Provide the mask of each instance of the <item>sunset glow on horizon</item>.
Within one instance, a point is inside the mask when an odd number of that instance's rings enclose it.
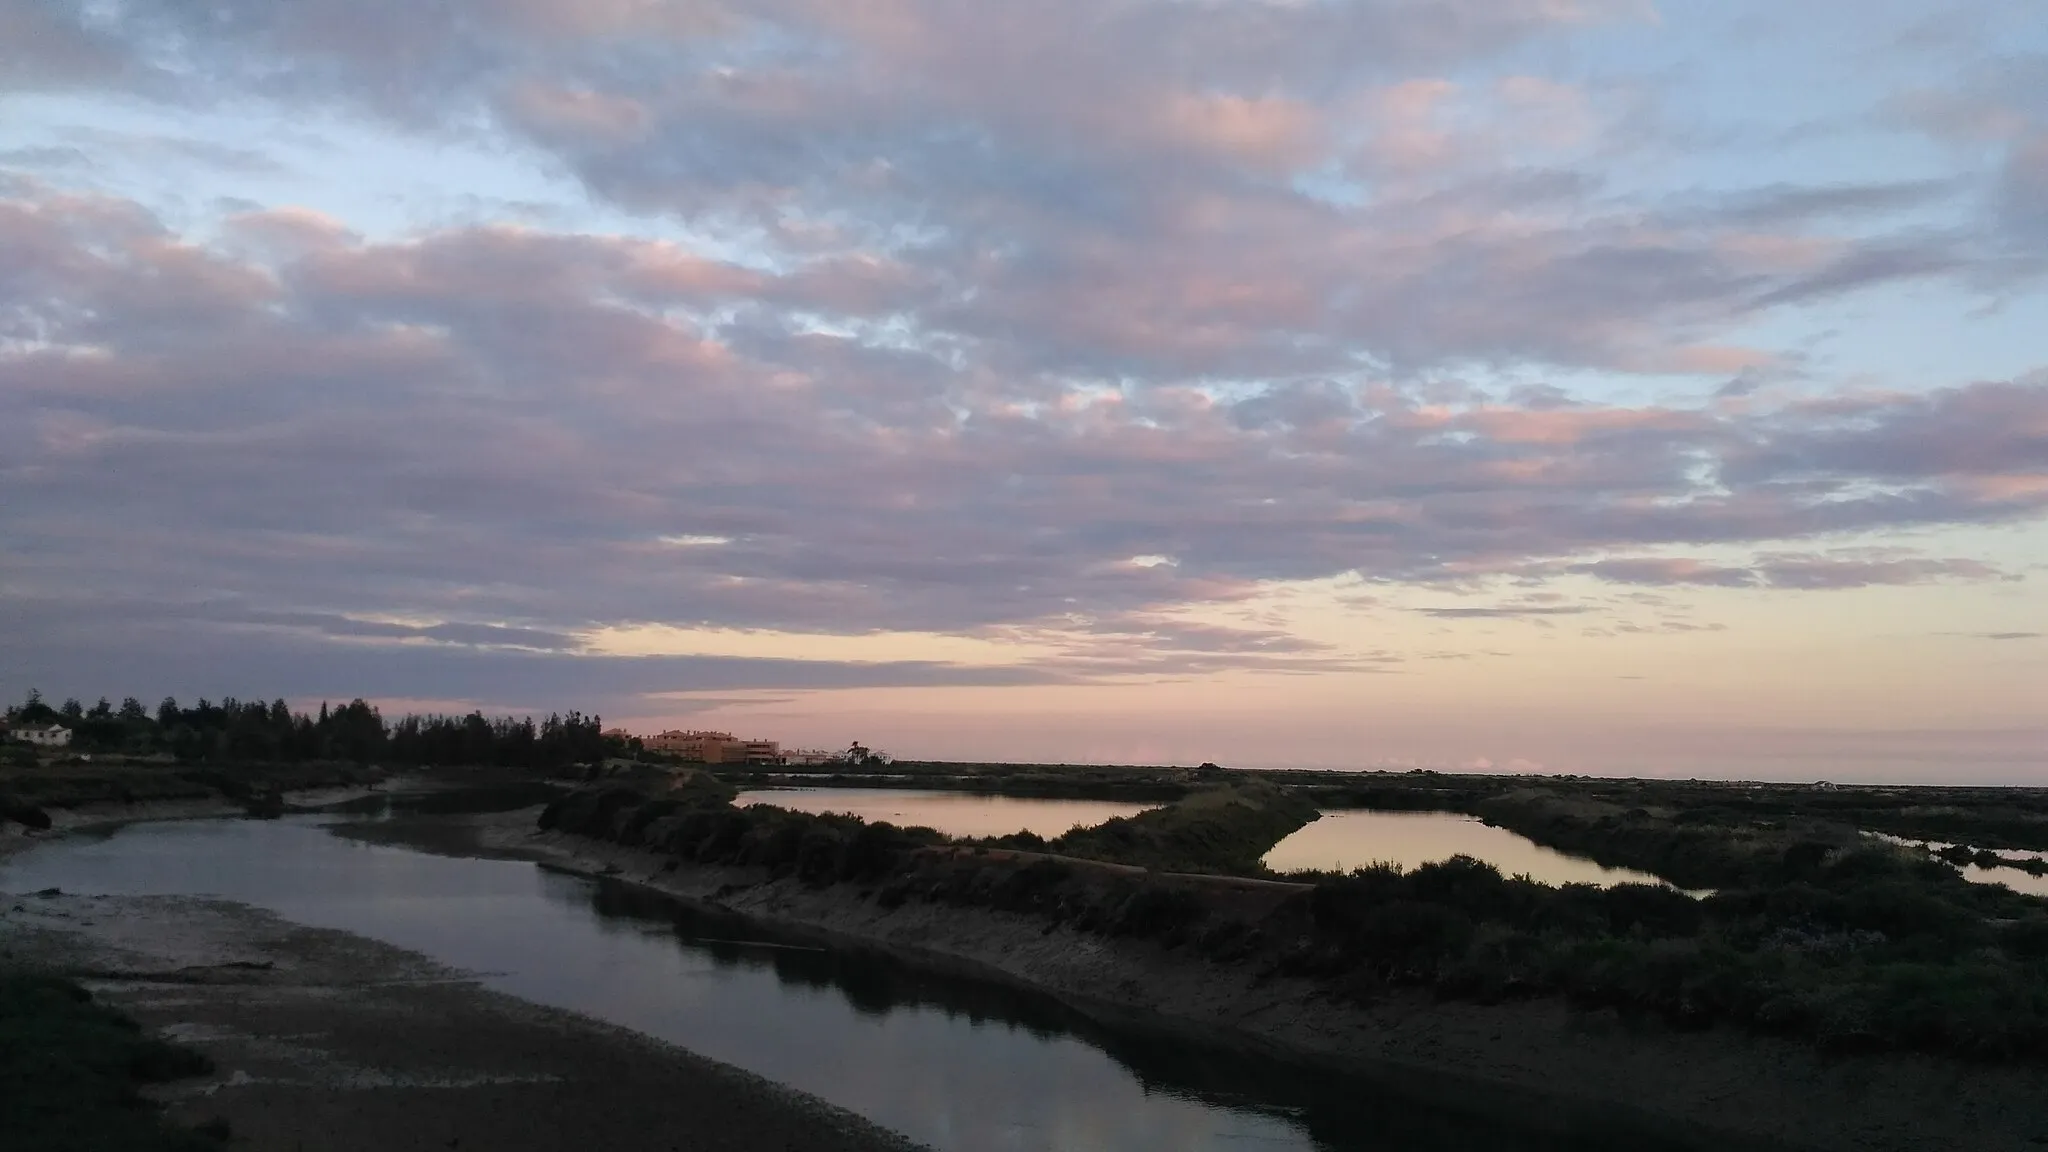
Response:
[[[702,727],[928,759],[1476,769],[1766,779],[2048,784],[2048,19],[2026,0],[1677,4],[1647,0],[1048,0],[1027,4],[807,0],[0,2],[0,694],[287,697],[522,713],[577,708],[631,728]]]

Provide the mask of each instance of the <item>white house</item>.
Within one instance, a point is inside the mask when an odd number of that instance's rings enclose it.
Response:
[[[68,745],[72,737],[71,731],[61,725],[50,724],[41,726],[20,726],[12,729],[10,735],[16,739],[40,746],[61,746]]]

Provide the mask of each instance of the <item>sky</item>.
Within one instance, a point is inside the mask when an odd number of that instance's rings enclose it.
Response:
[[[1471,769],[1736,778],[2048,783],[2048,23],[2035,0],[505,0],[0,0],[0,695],[374,699],[388,710],[587,711],[639,731],[684,726],[921,758]]]

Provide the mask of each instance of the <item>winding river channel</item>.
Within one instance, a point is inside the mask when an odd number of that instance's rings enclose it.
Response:
[[[477,974],[492,988],[641,1031],[821,1097],[945,1152],[1129,1152],[1238,1150],[1649,1149],[1676,1147],[1660,1136],[1546,1108],[1465,1113],[1427,1105],[1389,1084],[1124,1026],[1106,1027],[1045,997],[977,980],[932,974],[862,950],[823,949],[734,918],[708,915],[626,886],[551,873],[527,863],[443,856],[336,837],[315,817],[134,824],[111,833],[58,838],[0,864],[0,890],[217,896],[266,908],[295,921],[374,937]]]

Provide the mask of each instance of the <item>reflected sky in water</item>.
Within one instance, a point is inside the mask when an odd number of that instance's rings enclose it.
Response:
[[[0,865],[0,889],[221,896],[268,908],[298,922],[370,935],[480,974],[492,988],[634,1028],[822,1097],[947,1152],[1223,1152],[1227,1150],[1488,1150],[1657,1149],[1674,1145],[1615,1127],[1615,1120],[1546,1109],[1538,1116],[1486,1119],[1429,1106],[1391,1086],[1134,1029],[1104,1027],[1039,994],[917,971],[870,952],[822,949],[732,917],[700,914],[641,890],[544,872],[531,864],[443,857],[332,837],[310,819],[137,824],[109,835],[56,840]]]
[[[952,836],[983,837],[1030,831],[1050,840],[1078,826],[1092,826],[1113,818],[1133,815],[1157,805],[1107,801],[1024,798],[910,789],[825,788],[796,788],[742,792],[736,804],[765,804],[812,813],[834,812],[857,815],[871,822],[885,821],[902,826],[924,826]]]
[[[1278,844],[1263,860],[1269,868],[1281,872],[1310,870],[1345,871],[1387,861],[1407,870],[1463,854],[1495,865],[1504,875],[1526,875],[1545,884],[1585,883],[1606,886],[1629,882],[1659,884],[1658,877],[1632,870],[1609,868],[1544,847],[1505,829],[1488,826],[1475,817],[1441,812],[1330,811]]]
[[[2000,867],[1985,867],[1974,864],[1958,866],[1951,864],[1967,879],[1974,883],[2002,885],[2016,892],[2041,897],[2048,897],[2048,875],[2037,876],[2019,869]],[[1900,846],[1936,851],[1952,847],[1952,843],[1940,841],[1922,841],[1871,832],[1863,834]],[[2048,853],[2011,849],[2000,849],[1997,854],[2014,859],[2048,859]]]

